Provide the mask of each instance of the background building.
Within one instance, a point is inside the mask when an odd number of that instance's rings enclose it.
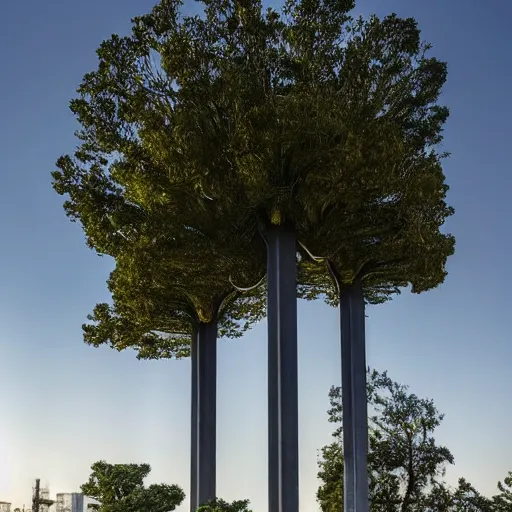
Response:
[[[0,512],[11,512],[11,503],[5,502],[0,502]]]
[[[51,505],[50,494],[49,488],[41,488],[40,491],[40,498],[41,502],[39,510],[39,512],[48,512]]]
[[[56,512],[84,512],[84,498],[83,494],[79,493],[60,493],[56,495]]]
[[[49,489],[46,487],[41,489],[40,479],[35,479],[35,485],[33,489],[32,510],[35,512],[49,512],[49,508],[54,504],[54,500],[49,499]]]

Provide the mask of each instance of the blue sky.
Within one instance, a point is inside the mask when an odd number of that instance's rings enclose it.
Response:
[[[126,32],[130,18],[151,8],[151,0],[52,0],[48,2],[7,0],[0,6],[2,66],[0,78],[0,283],[0,499],[28,505],[33,477],[49,482],[52,493],[74,491],[87,479],[91,463],[101,458],[113,462],[149,462],[153,468],[151,480],[178,484],[188,491],[189,465],[189,361],[138,362],[132,354],[88,347],[82,343],[81,325],[95,303],[108,299],[105,281],[113,263],[87,250],[80,227],[69,222],[62,209],[62,199],[52,191],[50,175],[57,157],[73,150],[75,123],[67,105],[83,75],[96,66],[95,47],[113,32]],[[502,0],[469,3],[462,1],[360,0],[357,9],[364,13],[411,15],[417,17],[426,39],[434,44],[433,54],[449,62],[449,77],[443,98],[452,114],[446,129],[445,146],[453,155],[446,163],[450,202],[457,209],[447,228],[457,236],[457,253],[448,263],[449,277],[441,288],[420,296],[404,294],[391,303],[368,311],[368,364],[411,386],[415,393],[433,398],[446,417],[436,437],[453,451],[457,464],[447,472],[450,483],[463,475],[487,495],[512,466],[510,389],[512,384],[510,335],[512,302],[508,287],[512,277],[510,262],[510,151],[512,110],[510,96],[512,34],[509,29],[512,5]],[[266,326],[263,322],[240,341],[219,341],[218,494],[228,499],[250,497],[256,512],[267,510],[266,483]],[[320,303],[299,305],[301,511],[315,511],[317,450],[329,441],[332,427],[326,420],[328,387],[341,381],[337,312]]]

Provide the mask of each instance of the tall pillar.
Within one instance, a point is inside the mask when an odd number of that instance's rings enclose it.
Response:
[[[340,299],[342,390],[343,424],[344,484],[344,512],[369,512],[369,483],[367,463],[368,443],[368,427],[366,381],[365,320],[365,303],[361,284],[359,280],[352,285],[341,290]]]
[[[200,323],[192,338],[191,355],[192,368],[191,399],[191,473],[190,508],[191,512],[196,512],[198,507],[216,497],[216,405],[217,351],[217,321],[207,323]]]
[[[281,227],[271,227],[267,233],[267,274],[268,296],[267,304],[268,340],[268,459],[269,512],[298,512],[299,502],[298,416],[297,326],[296,271],[296,239],[294,231]]]

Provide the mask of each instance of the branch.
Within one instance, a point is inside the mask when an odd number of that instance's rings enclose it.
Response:
[[[239,287],[235,285],[230,274],[229,279],[230,284],[238,291],[241,292],[248,292],[252,291],[256,289],[262,285],[266,277],[265,273],[262,278],[253,286],[249,287]]]
[[[377,274],[386,270],[389,270],[395,266],[405,262],[405,259],[401,258],[403,259],[398,259],[386,261],[376,262],[370,260],[362,264],[356,274],[356,279],[363,279],[373,274]]]
[[[326,261],[327,258],[326,257],[314,256],[308,249],[301,241],[298,241],[298,243],[304,250],[312,260],[319,263],[322,262]]]

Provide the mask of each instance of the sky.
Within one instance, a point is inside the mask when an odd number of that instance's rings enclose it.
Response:
[[[62,208],[62,198],[52,190],[50,173],[58,156],[74,151],[76,122],[67,107],[83,75],[96,67],[95,48],[112,33],[127,33],[130,18],[151,9],[153,0],[24,0],[1,1],[0,141],[0,501],[30,505],[32,480],[38,477],[55,493],[76,491],[88,478],[90,465],[101,458],[111,462],[149,462],[153,469],[149,482],[177,483],[189,492],[190,360],[139,362],[131,352],[116,353],[107,347],[96,349],[83,344],[81,326],[95,304],[109,299],[105,281],[114,264],[107,258],[100,258],[86,247],[80,225],[69,222]],[[512,104],[510,97],[512,33],[509,29],[512,4],[505,0],[466,2],[462,0],[359,0],[357,10],[366,15],[395,13],[417,18],[424,38],[433,44],[432,55],[449,62],[449,76],[441,101],[452,109],[445,131],[444,149],[452,153],[444,166],[450,190],[448,199],[457,211],[445,228],[457,237],[456,253],[448,262],[448,279],[440,288],[419,296],[406,293],[385,305],[367,309],[367,364],[408,385],[419,396],[432,398],[445,418],[435,437],[453,451],[456,463],[446,474],[452,485],[463,475],[488,496],[512,467],[510,388],[512,384],[510,330],[512,325],[510,220],[512,216],[510,158]],[[266,325],[263,321],[239,341],[219,340],[218,389],[218,495],[228,500],[250,498],[255,511],[267,511],[266,459]],[[315,500],[318,449],[330,441],[332,426],[327,421],[328,389],[341,383],[338,312],[319,302],[299,304],[300,510],[306,512],[319,510]],[[188,500],[179,509],[188,510]]]

